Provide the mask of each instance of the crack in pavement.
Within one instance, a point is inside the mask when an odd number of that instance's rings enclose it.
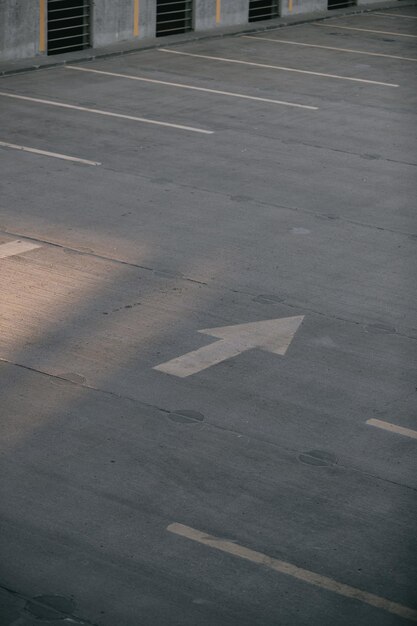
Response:
[[[401,235],[405,237],[414,239],[417,237],[417,233],[408,233],[394,229],[383,227],[354,220],[340,216],[331,216],[330,219],[328,214],[319,212],[302,207],[298,207],[274,203],[269,201],[264,201],[253,198],[248,200],[255,205],[271,207],[311,215],[319,219],[327,218],[328,219],[340,220],[342,222],[349,223],[371,229],[389,232],[395,234]],[[182,189],[190,189],[233,199],[234,194],[214,190],[209,188],[196,186],[175,181],[175,185]],[[118,174],[122,173],[135,178],[142,178],[151,182],[154,181],[154,176],[148,176],[129,171],[121,170],[102,164],[101,169],[113,172]],[[308,146],[312,144],[299,144]],[[289,140],[283,143],[290,143]],[[351,153],[347,152],[347,154],[357,154]]]
[[[0,230],[0,234],[25,239],[72,252],[112,263],[124,265],[153,273],[157,276],[164,276],[168,278],[200,285],[213,290],[223,290],[230,293],[234,293],[254,298],[258,298],[260,294],[241,289],[236,289],[213,280],[209,283],[188,277],[180,273],[176,274],[171,271],[141,265],[131,262],[113,258],[90,251],[83,250],[55,242],[31,236],[24,235],[4,230]],[[293,303],[290,299],[280,298],[278,303],[293,309],[307,311],[328,319],[365,327],[369,326],[370,322],[364,322],[353,319],[324,312],[304,304]],[[417,336],[399,332],[395,329],[391,334],[404,338],[412,340],[417,340]]]
[[[53,621],[61,621],[80,626],[98,626],[98,624],[88,620],[79,617],[74,613],[69,613],[60,608],[54,607],[37,597],[31,597],[10,588],[0,583],[0,590],[5,592],[20,600],[25,601],[26,605],[18,612],[21,614],[25,612],[29,615],[33,612],[27,609],[28,604],[50,613],[50,617],[46,618],[48,622]],[[13,626],[13,624],[20,624],[21,616],[18,619],[11,622],[9,626]],[[36,622],[38,616],[34,615]],[[55,618],[52,613],[57,613]],[[44,620],[45,618],[41,618],[39,619]]]
[[[8,360],[0,357],[0,362],[6,363],[13,366],[24,369],[55,380],[60,380],[76,387],[92,391],[101,394],[107,395],[119,400],[131,402],[141,407],[158,411],[165,416],[171,415],[172,411],[164,408],[127,395],[123,395],[112,391],[93,386],[88,384],[49,373],[45,371]],[[280,445],[274,442],[258,436],[249,435],[235,429],[228,428],[209,421],[205,420],[204,428],[210,428],[216,431],[220,431],[246,439],[248,441],[255,441],[264,445],[269,446],[282,451],[293,453],[297,455],[303,453],[303,450]],[[391,480],[353,466],[349,466],[338,463],[331,468],[354,472],[374,479],[382,482],[392,484],[417,493],[417,488]]]

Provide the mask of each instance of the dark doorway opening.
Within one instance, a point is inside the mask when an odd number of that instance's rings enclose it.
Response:
[[[193,20],[193,0],[157,0],[156,7],[156,37],[184,33],[192,30]]]
[[[250,0],[249,5],[249,22],[263,21],[264,20],[272,19],[279,16],[279,0]]]
[[[338,9],[351,7],[356,5],[356,0],[328,0],[328,8],[329,10],[334,9]]]
[[[47,54],[51,55],[84,49],[90,47],[90,19],[91,15],[90,0],[48,0],[47,7]]]

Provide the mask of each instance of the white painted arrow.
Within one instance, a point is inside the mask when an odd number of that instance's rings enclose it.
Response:
[[[154,367],[153,369],[172,375],[184,378],[201,371],[244,352],[255,348],[281,355],[285,354],[298,328],[303,321],[304,315],[256,322],[217,328],[200,330],[198,332],[220,339],[218,341]]]
[[[42,247],[29,241],[19,240],[8,242],[0,245],[0,259],[18,255],[25,252],[36,249]]]

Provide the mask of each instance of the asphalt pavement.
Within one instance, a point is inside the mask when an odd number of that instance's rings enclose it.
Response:
[[[416,205],[417,7],[404,7],[243,35],[189,42],[122,56],[0,78],[0,326],[1,445],[0,622],[6,626],[67,623],[107,626],[397,626],[417,622],[416,462],[417,322],[415,292],[417,226]]]

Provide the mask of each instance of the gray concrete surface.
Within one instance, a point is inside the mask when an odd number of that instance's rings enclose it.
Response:
[[[416,438],[366,424],[371,418],[416,432],[416,376],[415,249],[417,230],[415,207],[416,129],[415,38],[417,20],[397,17],[370,15],[333,18],[330,28],[308,23],[258,35],[266,40],[237,37],[186,43],[172,49],[187,56],[155,50],[79,65],[98,74],[65,67],[1,78],[0,92],[41,101],[13,99],[0,94],[1,142],[100,163],[95,166],[1,146],[0,246],[23,238],[40,247],[0,259],[1,458],[0,622],[6,626],[64,623],[129,626],[179,625],[358,626],[406,625],[414,615],[391,612],[389,601],[416,611]],[[198,330],[301,315],[305,317],[285,356],[253,349],[182,379],[156,370],[155,366],[214,342]],[[294,578],[168,532],[170,523],[182,524],[381,598],[380,608]],[[178,128],[146,124],[146,119],[212,131],[211,135]],[[339,29],[344,26],[397,33],[391,35]],[[206,56],[249,62],[253,65],[215,60]],[[272,100],[318,108],[287,107]],[[94,110],[143,119],[111,117]],[[140,77],[154,82],[132,80],[115,74]],[[265,65],[303,70],[294,73]],[[55,107],[53,101],[79,108]]]
[[[133,0],[119,0],[115,3],[114,0],[95,0],[92,13],[93,18],[92,23],[92,35],[93,45],[99,47],[133,38]],[[143,6],[145,16],[148,10],[148,4],[145,0],[144,7]]]
[[[6,1],[0,2],[0,58],[3,61],[34,57],[39,51],[39,4],[35,2],[28,2],[24,0],[18,0],[13,2]]]
[[[310,0],[309,2],[305,2],[305,0],[293,0],[292,3],[284,0],[280,2],[280,14],[283,16],[304,14],[308,11],[309,12],[314,12],[327,11],[328,5],[328,0]]]

